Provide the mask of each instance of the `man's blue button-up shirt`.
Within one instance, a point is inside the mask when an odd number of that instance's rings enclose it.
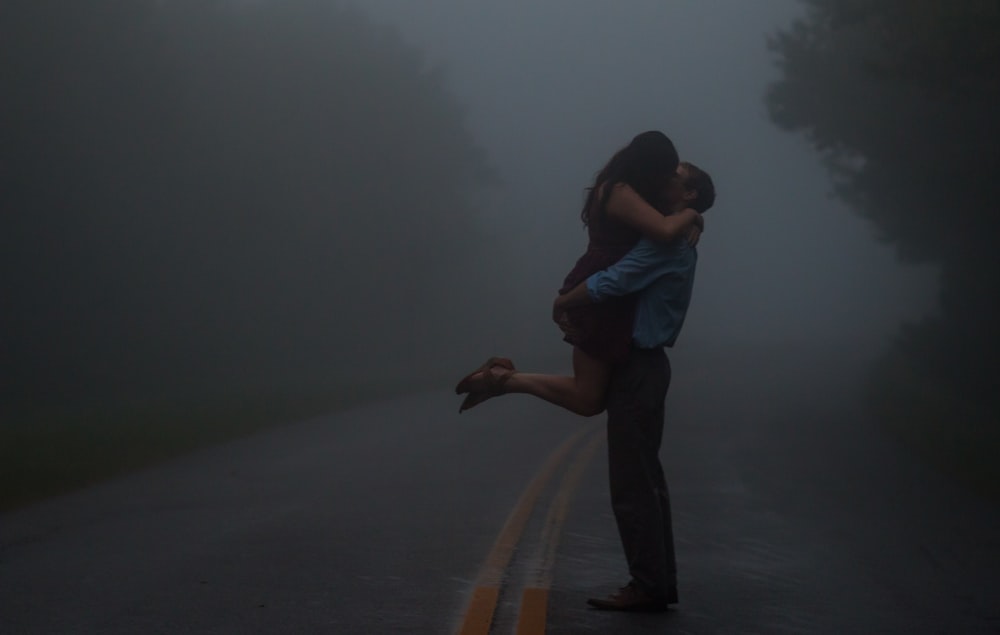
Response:
[[[648,349],[674,345],[682,326],[692,294],[698,252],[683,237],[668,244],[657,243],[644,238],[623,258],[607,269],[590,276],[586,282],[588,293],[592,301],[598,302],[611,298],[639,292],[633,335],[635,347]]]

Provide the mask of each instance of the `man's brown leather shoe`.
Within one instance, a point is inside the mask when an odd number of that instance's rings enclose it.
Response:
[[[613,594],[605,598],[591,598],[586,601],[591,607],[601,610],[608,610],[642,612],[660,612],[667,611],[669,607],[667,599],[653,598],[639,588],[635,583],[630,583],[626,586],[621,588],[618,593]]]

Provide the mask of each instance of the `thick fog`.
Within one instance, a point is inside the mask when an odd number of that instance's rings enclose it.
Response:
[[[805,14],[803,4],[794,0],[747,3],[740,0],[599,2],[542,2],[473,3],[451,0],[412,3],[401,0],[367,0],[358,4],[378,21],[393,26],[425,53],[428,65],[445,69],[448,84],[466,107],[466,120],[502,179],[504,188],[485,200],[484,226],[502,237],[509,254],[516,254],[516,267],[504,270],[516,288],[505,301],[518,307],[517,322],[507,331],[531,334],[525,342],[498,333],[494,340],[506,353],[529,352],[559,339],[544,318],[558,281],[586,244],[577,216],[582,190],[611,153],[639,131],[660,128],[674,140],[683,158],[703,167],[715,178],[718,202],[707,216],[693,304],[679,346],[695,349],[708,343],[771,343],[778,347],[809,343],[830,349],[878,350],[905,320],[916,320],[934,307],[938,294],[936,270],[899,264],[891,247],[879,241],[872,227],[831,196],[832,184],[815,151],[800,138],[779,130],[766,115],[765,88],[779,76],[775,56],[766,49],[767,38]]]
[[[591,370],[573,412],[595,415],[610,402],[626,414],[608,427],[613,505],[623,535],[650,521],[627,551],[632,582],[596,607],[659,611],[676,602],[670,522],[675,523],[684,609],[668,618],[678,632],[853,632],[860,617],[871,632],[994,632],[998,622],[996,503],[1000,498],[1000,214],[1000,3],[836,0],[0,0],[0,596],[0,631],[43,632],[45,621],[86,631],[149,632],[151,624],[205,624],[204,630],[441,632],[469,601],[465,624],[530,631],[535,618],[569,632],[660,627],[583,609],[583,594],[601,596],[626,572],[609,507],[602,413],[587,420],[517,393],[534,380],[492,363],[494,375],[462,381],[476,410],[460,416],[456,382],[491,356],[511,357],[520,371],[566,373],[573,352],[552,320],[552,300],[588,242],[580,212],[587,188],[611,156],[639,133],[658,129],[713,179],[717,195],[699,242],[693,300],[668,362],[637,352],[624,372]],[[652,406],[669,382],[662,445]],[[651,455],[661,444],[674,504]],[[570,392],[561,379],[545,385],[554,402]],[[646,550],[668,566],[646,566],[634,554]]]
[[[3,257],[6,411],[235,399],[317,400],[317,408],[332,406],[342,395],[445,386],[485,355],[504,354],[541,369],[562,370],[571,353],[549,318],[551,300],[587,240],[579,216],[584,190],[607,159],[639,131],[660,129],[673,139],[682,156],[713,175],[719,198],[706,217],[693,303],[677,347],[691,351],[741,345],[849,350],[874,358],[906,323],[936,311],[940,278],[934,265],[900,265],[894,245],[880,241],[875,226],[834,195],[830,174],[804,136],[778,128],[764,98],[781,71],[767,40],[805,13],[796,0],[667,2],[658,0],[473,3],[460,0],[397,0],[203,3],[180,1],[69,5],[15,1],[0,8],[3,49]]]

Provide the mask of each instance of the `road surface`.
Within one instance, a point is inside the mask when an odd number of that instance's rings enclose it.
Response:
[[[585,598],[610,592],[628,581],[608,501],[601,417],[585,420],[522,396],[499,398],[459,417],[458,398],[444,390],[361,407],[259,433],[103,484],[0,516],[0,634],[139,633],[373,633],[737,634],[828,633],[984,634],[1000,632],[1000,509],[930,470],[887,437],[856,404],[857,377],[850,366],[805,353],[780,363],[750,352],[706,361],[692,352],[675,353],[663,456],[673,499],[681,602],[667,614],[625,615],[588,610]]]

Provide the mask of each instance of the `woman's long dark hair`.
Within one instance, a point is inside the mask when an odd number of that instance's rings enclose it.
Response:
[[[598,193],[603,184],[625,183],[632,187],[639,195],[653,206],[658,207],[659,199],[670,177],[675,174],[679,163],[679,156],[671,140],[660,131],[648,131],[635,136],[629,144],[617,152],[597,175],[593,184],[588,190],[585,202],[581,214],[581,219],[585,225],[590,223],[592,210],[603,209],[612,191],[612,187],[605,187],[598,202]]]

